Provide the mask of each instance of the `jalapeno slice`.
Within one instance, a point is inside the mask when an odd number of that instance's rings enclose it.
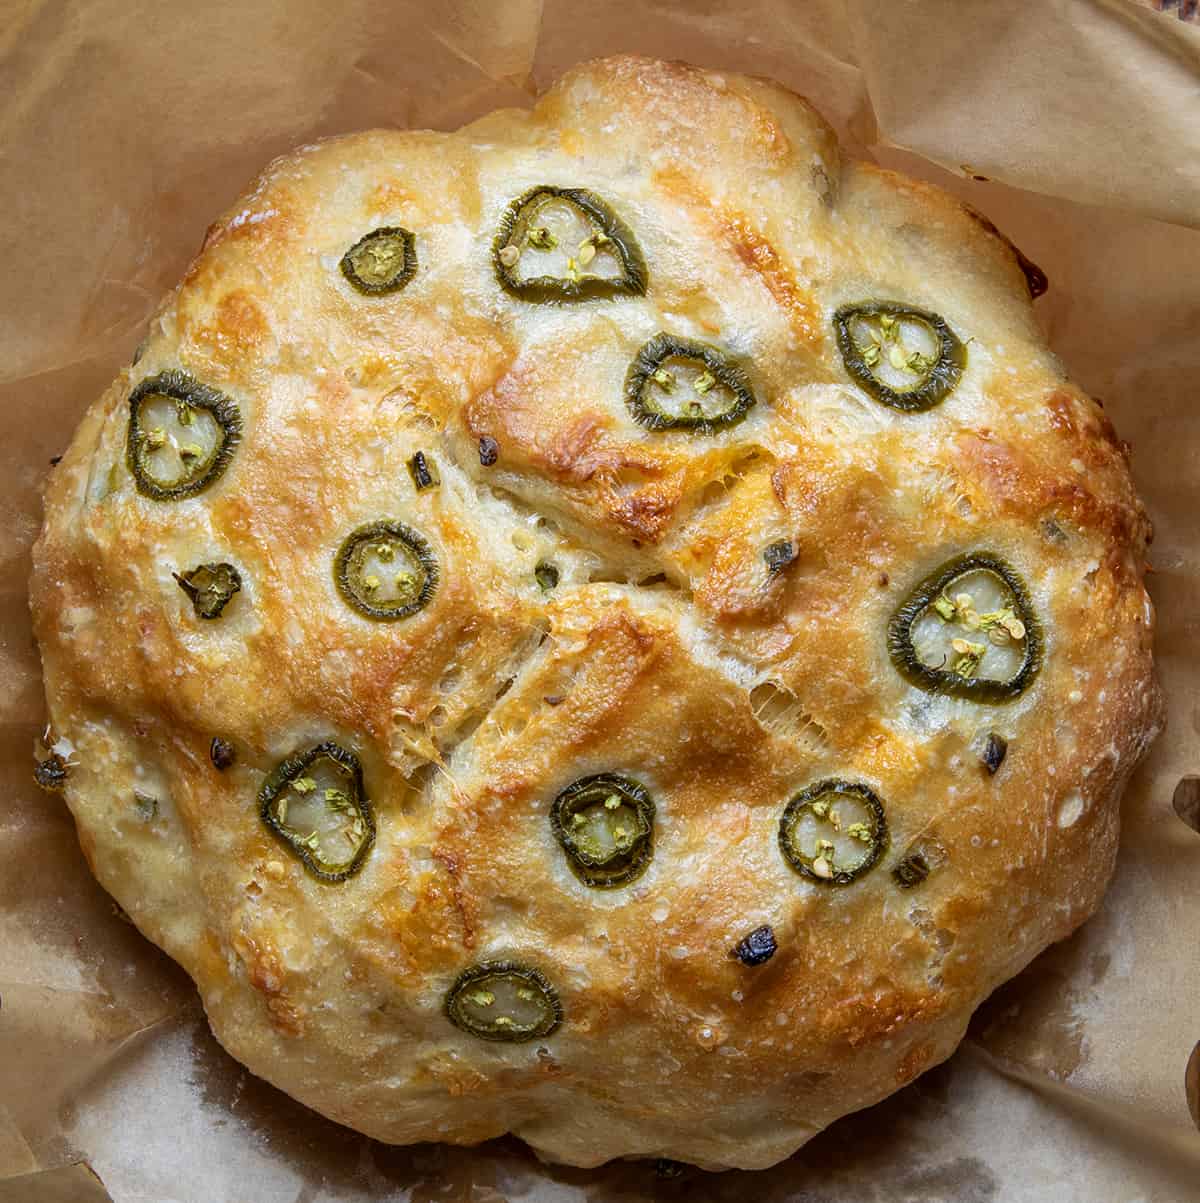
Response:
[[[435,463],[432,456],[418,450],[408,461],[407,466],[416,491],[420,492],[435,487],[440,484],[440,477]]]
[[[655,808],[652,798],[642,785],[628,778],[609,772],[580,779],[568,786],[556,797],[550,812],[551,828],[577,877],[586,885],[597,888],[612,888],[629,884],[642,874],[652,858]]]
[[[789,802],[781,817],[778,836],[780,848],[786,860],[802,876],[824,885],[846,885],[860,878],[876,864],[888,846],[888,834],[883,804],[866,784],[829,779],[808,787]]]
[[[550,1035],[561,1025],[563,1013],[556,991],[544,975],[535,968],[512,961],[484,961],[471,966],[461,973],[446,995],[445,1012],[450,1021],[461,1030],[485,1040],[518,1043]]]
[[[436,557],[424,537],[404,524],[394,520],[380,520],[360,527],[345,540],[335,557],[334,570],[335,583],[344,600],[365,617],[381,621],[392,621],[411,616],[428,604],[435,592],[439,576]]]
[[[542,560],[536,565],[534,575],[539,586],[542,590],[547,592],[557,587],[560,579],[560,573],[558,567],[550,561]]]
[[[639,350],[627,374],[625,388],[627,405],[635,421],[651,430],[685,429],[695,433],[708,434],[732,426],[741,420],[755,403],[755,396],[746,374],[738,364],[722,350],[709,344],[660,332]]]
[[[48,792],[61,792],[65,787],[68,775],[68,765],[62,756],[56,753],[52,753],[44,759],[37,762],[34,769],[33,777],[35,782],[39,787]]]
[[[958,384],[966,363],[966,347],[940,315],[896,301],[868,301],[840,307],[833,317],[836,339],[847,372],[865,391],[882,404],[907,412],[924,411],[942,402]]]
[[[209,753],[211,762],[218,771],[223,771],[231,767],[236,762],[237,754],[235,746],[230,742],[220,737],[213,737],[210,743]]]
[[[283,761],[265,778],[258,795],[261,818],[265,825],[314,877],[327,882],[342,882],[360,869],[375,838],[375,824],[372,809],[365,793],[360,762],[354,754],[334,741],[326,741]]]
[[[488,467],[494,466],[498,459],[500,447],[496,439],[488,435],[484,435],[479,438],[478,445],[478,455],[481,466]]]
[[[1004,761],[1008,748],[1008,741],[1002,736],[992,731],[988,736],[982,758],[988,775],[995,775]]]
[[[130,394],[130,412],[125,459],[140,494],[158,500],[178,500],[198,494],[213,484],[223,474],[242,435],[242,422],[238,405],[218,391],[202,384],[182,370],[172,369],[141,381]]]
[[[777,945],[772,926],[764,925],[751,931],[731,949],[731,955],[747,966],[754,967],[765,963],[772,958],[777,950]]]
[[[923,883],[932,869],[923,854],[917,852],[904,857],[892,870],[892,878],[900,889],[911,889]]]
[[[175,580],[192,601],[195,612],[200,619],[209,620],[218,618],[232,597],[241,590],[242,584],[240,574],[231,564],[221,562],[201,564],[183,574],[173,573]]]
[[[509,294],[534,302],[572,301],[645,294],[648,283],[644,258],[634,234],[605,201],[589,190],[541,185],[531,189],[508,205],[492,247],[493,266],[499,283]]]
[[[401,227],[380,227],[363,236],[345,253],[340,262],[340,268],[343,275],[356,290],[365,295],[384,295],[399,291],[412,279],[417,269],[417,257],[414,233]]]
[[[1040,669],[1043,651],[1041,630],[1023,580],[1006,561],[989,552],[973,552],[952,559],[918,584],[889,621],[888,646],[893,664],[903,677],[918,688],[983,702],[997,702],[1012,699],[1026,689]]]
[[[773,577],[779,573],[796,558],[797,552],[791,540],[779,540],[769,545],[764,549],[763,556],[769,575]]]

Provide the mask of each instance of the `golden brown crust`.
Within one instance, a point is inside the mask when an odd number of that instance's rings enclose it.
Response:
[[[91,409],[49,485],[31,592],[55,734],[74,750],[66,794],[93,870],[140,927],[193,974],[219,1039],[252,1069],[330,1116],[387,1141],[477,1140],[514,1130],[546,1156],[588,1166],[622,1154],[756,1168],[782,1158],[837,1116],[876,1100],[950,1054],[979,1000],[1094,910],[1114,862],[1119,791],[1162,720],[1151,664],[1152,612],[1142,584],[1149,525],[1129,479],[1127,452],[1096,405],[1068,382],[1037,331],[1019,258],[995,231],[941,191],[861,163],[841,164],[834,136],[806,103],[771,83],[632,57],[578,67],[527,112],[499,112],[456,134],[374,132],[335,139],[278,160],[218,224],[155,320],[143,355]],[[983,704],[921,693],[895,672],[884,638],[890,616],[916,583],[952,555],[982,547],[1006,557],[1026,580],[1045,629],[1045,666],[1015,701]],[[571,305],[534,305],[501,291],[491,268],[492,234],[512,198],[540,183],[595,189],[634,230],[648,261],[647,295]],[[315,881],[258,819],[258,787],[281,758],[330,738],[358,754],[379,830],[362,872],[337,886]],[[129,393],[138,382],[173,367],[187,370],[241,407],[243,438],[225,475],[197,498],[167,504],[138,495],[124,460]],[[876,296],[938,311],[969,345],[963,378],[944,403],[922,415],[887,410],[856,387],[840,363],[830,318],[840,305]],[[721,345],[746,364],[758,402],[740,424],[705,437],[637,426],[624,403],[625,371],[640,346],[661,330]],[[640,879],[615,891],[591,890],[570,871],[547,818],[556,793],[580,776],[619,771],[645,784],[656,804],[654,857]],[[782,807],[805,786],[830,776],[868,783],[884,801],[892,843],[877,868],[836,890],[798,877],[776,842]],[[441,568],[433,600],[410,619],[375,624],[346,606],[333,582],[333,556],[351,530],[385,517],[423,534]],[[563,1026],[531,1044],[484,1044],[449,1024],[442,999],[461,969],[479,960],[516,958],[542,969],[562,999]],[[344,249],[380,224],[415,231],[419,269],[401,293],[365,298],[337,270]],[[199,621],[171,572],[218,559],[238,567],[244,586],[218,622]],[[728,951],[760,924],[771,924],[779,951],[750,969]],[[900,891],[889,870],[916,846],[938,862],[920,889]],[[442,484],[416,492],[406,462],[419,449],[434,457]],[[1005,764],[989,776],[979,751],[992,730],[1009,740]],[[783,572],[768,572],[763,549],[785,539],[798,553]],[[218,772],[207,753],[216,734],[237,746],[237,764]],[[533,571],[545,559],[561,574],[549,593]],[[159,802],[150,821],[132,804],[135,789]],[[480,439],[499,445],[495,464],[480,462]]]

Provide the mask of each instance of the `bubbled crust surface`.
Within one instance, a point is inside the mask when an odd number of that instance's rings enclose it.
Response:
[[[275,162],[223,219],[155,319],[142,356],[90,410],[50,484],[31,592],[53,726],[77,748],[66,794],[94,871],[140,927],[195,978],[218,1038],[253,1071],[331,1117],[386,1141],[477,1141],[513,1130],[546,1157],[589,1166],[620,1155],[666,1156],[711,1166],[767,1166],[840,1115],[879,1099],[951,1053],[980,999],[1095,909],[1116,854],[1119,791],[1159,723],[1143,558],[1149,530],[1112,427],[1044,347],[1016,258],[1003,241],[939,190],[840,157],[834,137],[807,103],[769,82],[622,57],[577,68],[527,112],[501,111],[453,135],[375,131],[313,145]],[[981,546],[1005,556],[1025,578],[1045,627],[1046,664],[1028,692],[1001,706],[934,697],[907,686],[887,659],[886,621],[917,581],[951,556]],[[647,296],[555,306],[516,301],[496,284],[491,237],[510,199],[539,183],[596,190],[635,231],[649,268]],[[360,874],[335,887],[315,881],[268,833],[256,814],[259,783],[280,758],[330,737],[357,751],[378,822],[378,840]],[[224,477],[197,498],[166,504],[139,496],[123,461],[129,393],[140,379],[180,366],[239,403],[246,432]],[[854,387],[838,359],[830,318],[838,305],[877,296],[939,311],[969,346],[963,381],[940,407],[914,416],[883,408]],[[621,386],[631,357],[659,329],[719,344],[747,362],[759,402],[742,424],[707,438],[644,430],[629,419]],[[548,826],[549,803],[573,779],[606,770],[642,780],[658,805],[655,858],[639,882],[615,891],[588,890],[572,876]],[[886,804],[892,846],[876,870],[842,890],[804,881],[780,857],[775,831],[788,798],[828,775],[868,782]],[[338,599],[329,565],[350,530],[386,516],[424,532],[442,566],[435,600],[410,620],[372,624]],[[556,1034],[524,1045],[482,1043],[447,1023],[441,1001],[461,969],[487,957],[526,960],[555,983],[566,1017]],[[386,224],[414,230],[420,268],[403,292],[367,299],[347,287],[337,260],[365,231]],[[220,622],[198,622],[171,571],[219,558],[238,565],[245,587]],[[944,860],[919,890],[899,891],[889,871],[916,840]],[[727,950],[761,923],[772,924],[780,949],[766,966],[744,968]],[[435,456],[443,484],[417,495],[404,465],[417,448]],[[785,537],[800,551],[794,565],[768,578],[761,550]],[[1008,759],[993,778],[979,760],[991,730],[1009,738]],[[206,755],[214,734],[237,745],[238,764],[218,774]],[[561,567],[560,587],[544,594],[532,575],[543,557]],[[158,819],[139,820],[133,789],[161,799]],[[483,434],[501,448],[491,468],[476,453]]]

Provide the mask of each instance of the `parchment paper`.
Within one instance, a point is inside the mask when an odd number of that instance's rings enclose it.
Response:
[[[751,0],[405,3],[213,0],[197,5],[112,0],[0,2],[0,591],[0,1201],[103,1199],[86,1160],[118,1203],[320,1203],[327,1200],[465,1201],[693,1198],[807,1201],[1145,1201],[1200,1200],[1200,1053],[1185,1068],[1200,1037],[1200,782],[1178,783],[1200,772],[1200,404],[1200,34],[1191,0],[1139,5],[1129,0]],[[1119,872],[1099,916],[984,1005],[958,1055],[879,1107],[840,1122],[786,1164],[759,1174],[661,1176],[633,1162],[591,1172],[542,1167],[514,1140],[470,1150],[384,1147],[321,1119],[239,1069],[212,1041],[190,982],[123,919],[86,870],[66,808],[31,785],[31,750],[42,720],[40,671],[29,633],[25,587],[43,477],[85,408],[129,357],[156,298],[177,281],[208,224],[270,157],[312,138],[375,125],[453,127],[500,104],[523,104],[573,61],[623,50],[774,76],[814,100],[852,150],[944,184],[993,219],[1051,278],[1038,309],[1054,347],[1135,447],[1134,469],[1157,526],[1151,587],[1159,612],[1158,660],[1170,707],[1169,727],[1128,792]]]

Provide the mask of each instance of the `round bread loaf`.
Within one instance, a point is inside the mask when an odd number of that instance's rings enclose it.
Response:
[[[1143,562],[1150,531],[1113,428],[1046,349],[1030,304],[1039,276],[989,224],[940,190],[840,156],[833,134],[806,102],[771,82],[629,57],[576,68],[527,111],[500,111],[454,134],[378,131],[331,139],[277,160],[213,228],[129,367],[89,411],[49,484],[31,591],[52,724],[38,778],[64,790],[94,873],[140,928],[193,976],[218,1040],[253,1071],[327,1116],[388,1142],[475,1142],[513,1131],[546,1158],[581,1165],[659,1155],[713,1167],[767,1167],[841,1115],[881,1099],[951,1053],[979,1001],[1095,910],[1115,861],[1120,790],[1160,724]]]

